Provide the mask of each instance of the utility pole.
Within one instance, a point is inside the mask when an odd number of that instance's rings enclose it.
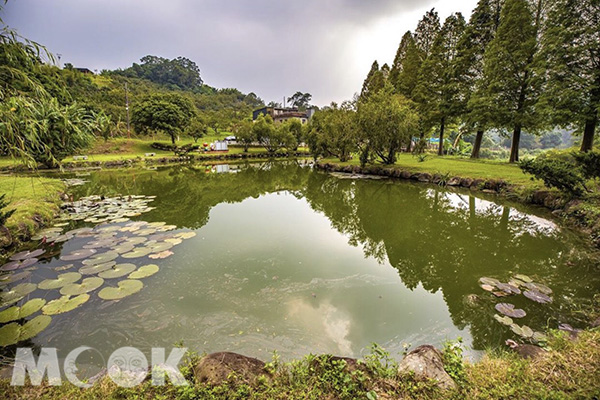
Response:
[[[128,90],[127,83],[125,83],[125,89],[126,105],[127,125],[127,134],[129,140],[130,138],[130,118],[129,107]]]

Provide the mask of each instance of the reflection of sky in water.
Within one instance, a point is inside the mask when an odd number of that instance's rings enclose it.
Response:
[[[483,215],[494,215],[498,216],[502,215],[503,210],[503,206],[497,204],[490,201],[472,196],[468,194],[463,194],[447,192],[438,195],[448,202],[449,207],[459,210],[464,210],[468,211],[470,207],[470,202],[474,203],[474,207],[476,214]],[[555,223],[547,219],[530,214],[523,213],[509,207],[509,220],[513,222],[517,221],[522,223],[521,227],[521,234],[525,232],[532,234],[547,234],[556,232],[560,229]],[[435,190],[429,188],[428,193],[428,198],[435,198]]]

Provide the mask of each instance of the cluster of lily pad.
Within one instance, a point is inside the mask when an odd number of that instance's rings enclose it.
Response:
[[[84,227],[63,232],[61,223],[37,237],[43,246],[72,239],[84,239],[81,248],[59,255],[64,264],[54,268],[57,274],[55,278],[43,280],[37,284],[29,282],[19,283],[0,294],[0,308],[10,307],[0,312],[0,337],[0,347],[11,345],[35,336],[50,324],[52,316],[72,311],[88,301],[94,293],[102,300],[119,300],[138,292],[145,286],[141,280],[156,274],[160,268],[157,264],[147,263],[139,267],[128,261],[142,258],[161,259],[171,256],[173,247],[197,235],[193,232],[173,232],[177,227],[161,222],[129,221],[129,218],[151,210],[147,205],[154,197],[135,196],[107,199],[91,196],[65,206],[63,220],[85,221],[94,223],[109,222],[92,227]],[[31,277],[40,258],[50,256],[43,247],[36,250],[22,252],[12,255],[9,262],[0,267],[0,271],[8,271],[3,276],[0,272],[0,287],[11,285]],[[41,298],[31,299],[21,306],[14,305],[36,290],[58,291],[60,297],[51,301]],[[40,311],[39,315],[21,325],[19,321],[32,315]]]
[[[518,274],[511,278],[508,282],[502,282],[495,278],[483,277],[479,279],[481,288],[497,297],[505,297],[522,294],[527,298],[537,303],[544,304],[552,302],[552,290],[544,284],[534,282],[528,275]],[[516,334],[524,338],[539,342],[547,340],[544,333],[533,331],[528,325],[520,325],[514,322],[514,319],[520,319],[527,315],[524,310],[515,308],[514,304],[506,303],[499,303],[495,305],[495,309],[499,314],[494,314],[494,319],[503,325],[508,326]]]

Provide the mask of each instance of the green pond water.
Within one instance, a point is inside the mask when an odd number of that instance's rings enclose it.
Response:
[[[169,233],[193,232],[197,235],[170,249],[175,254],[163,259],[138,258],[116,262],[159,265],[159,272],[143,280],[144,289],[119,301],[103,300],[92,290],[89,301],[69,312],[55,315],[46,329],[18,346],[56,346],[62,356],[79,346],[92,346],[106,358],[121,346],[134,346],[148,354],[151,347],[171,348],[176,341],[197,352],[232,351],[268,360],[275,349],[287,360],[313,352],[359,357],[368,352],[369,345],[375,341],[398,359],[405,345],[435,344],[462,337],[472,355],[489,346],[498,346],[517,335],[494,319],[496,303],[508,302],[526,311],[526,317],[514,321],[539,332],[563,322],[582,327],[578,310],[600,290],[600,281],[596,263],[578,235],[556,225],[548,213],[535,209],[434,186],[386,179],[364,179],[323,173],[296,162],[246,164],[248,165],[192,166],[99,171],[77,176],[89,182],[69,189],[75,198],[91,195],[138,195],[157,196],[149,205],[156,208],[131,220],[164,223],[177,227]],[[481,288],[478,279],[486,276],[505,282],[516,274],[524,274],[552,289],[552,303],[542,305],[520,295],[499,298]],[[70,271],[78,271],[82,261],[61,261],[60,256],[82,248],[91,239],[75,237],[60,244],[45,245],[52,257],[40,259],[25,282],[37,283],[57,276],[60,266],[76,264]],[[58,290],[36,289],[16,304],[38,297],[50,301],[60,297]],[[96,224],[78,221],[63,227],[67,230]],[[14,352],[14,345],[1,349],[6,356]],[[0,285],[3,294],[17,282]],[[119,280],[106,279],[104,285],[115,286]],[[21,319],[21,324],[40,313]],[[123,228],[128,222],[115,223]]]

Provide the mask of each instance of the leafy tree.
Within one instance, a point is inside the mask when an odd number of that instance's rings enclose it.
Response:
[[[497,128],[512,128],[512,140],[510,162],[515,162],[519,160],[519,145],[522,128],[526,128],[531,132],[538,128],[541,122],[539,115],[535,113],[535,104],[537,100],[538,93],[532,84],[532,64],[536,48],[537,32],[536,24],[528,4],[525,0],[507,0],[502,10],[500,22],[496,35],[487,48],[484,58],[484,75],[483,79],[486,84],[473,96],[472,103],[475,115],[481,116],[483,120],[489,120],[490,125]],[[538,19],[542,10],[538,8]]]
[[[422,62],[422,55],[415,42],[413,35],[409,31],[404,34],[390,73],[390,82],[394,87],[397,93],[399,93],[410,99],[414,99],[414,91],[418,83],[419,76],[419,72]]]
[[[288,103],[292,104],[291,105],[300,109],[306,109],[309,105],[310,102],[313,96],[309,93],[303,93],[299,91],[287,99]]]
[[[338,108],[334,107],[319,111],[312,117],[308,142],[311,153],[316,157],[321,156],[334,156],[343,162],[348,161],[352,153],[357,150],[358,134],[356,115],[355,111],[347,107]]]
[[[540,105],[545,108],[555,124],[567,127],[572,124],[579,126],[583,133],[581,151],[586,152],[592,149],[596,129],[599,123],[600,94],[600,4],[597,0],[554,0],[549,2],[548,17],[544,27],[537,65],[546,78]]]
[[[383,72],[380,70],[378,62],[374,61],[368,74],[363,84],[360,96],[361,100],[367,100],[370,95],[377,92],[384,87],[385,80]]]
[[[188,136],[192,137],[196,144],[200,138],[204,137],[207,133],[207,125],[201,117],[194,117],[190,122],[185,128],[184,132]]]
[[[279,149],[284,147],[290,149],[296,148],[297,144],[295,137],[285,128],[284,124],[275,125],[270,115],[265,116],[261,114],[253,124],[253,133],[259,143],[270,153],[274,153]]]
[[[434,42],[441,28],[438,13],[432,8],[431,10],[427,11],[423,17],[419,22],[415,31],[414,37],[417,47],[421,52],[424,59],[428,57],[433,47]]]
[[[482,79],[484,53],[489,44],[494,37],[500,22],[500,14],[504,0],[480,0],[472,14],[463,34],[458,43],[457,56],[454,62],[454,66],[459,87],[459,100],[464,108],[464,120],[470,129],[476,129],[476,134],[470,158],[479,158],[480,151],[486,124],[482,115],[475,115],[470,107],[469,101],[473,92],[475,92],[478,85],[484,88],[487,82]]]
[[[244,148],[244,152],[248,152],[249,146],[256,141],[256,137],[254,133],[253,124],[252,120],[243,120],[234,125],[234,131],[236,135],[236,141],[242,144]]]
[[[431,124],[438,122],[440,127],[439,134],[440,141],[438,151],[439,156],[444,154],[444,136],[446,124],[461,114],[462,110],[459,99],[458,78],[454,66],[454,62],[457,56],[457,43],[463,32],[465,23],[461,13],[451,15],[445,20],[444,24],[435,39],[430,54],[423,63],[420,71],[419,84],[416,89],[418,101],[421,105],[422,117]]]
[[[360,129],[360,136],[364,144],[363,153],[372,152],[379,157],[384,164],[393,164],[396,160],[396,155],[403,145],[409,142],[414,131],[418,126],[419,118],[411,101],[400,95],[393,93],[393,87],[389,84],[385,84],[384,88],[371,95],[367,101],[358,102],[358,125]]]
[[[149,80],[158,84],[166,86],[173,89],[192,90],[198,90],[202,86],[203,82],[200,76],[200,71],[197,65],[192,61],[184,57],[178,57],[172,60],[152,55],[147,55],[140,60],[141,64],[134,63],[133,66],[123,70],[118,70],[112,73],[131,77],[135,77]]]
[[[292,150],[297,150],[297,146],[305,140],[305,130],[303,125],[299,119],[294,118],[287,121],[282,124],[281,128],[286,130],[294,137],[296,145]]]
[[[152,132],[162,132],[170,135],[173,144],[175,144],[176,139],[196,113],[194,106],[188,99],[180,95],[174,94],[166,94],[164,95],[154,95],[145,101],[133,107],[131,120],[134,127],[140,133],[145,134]]]

